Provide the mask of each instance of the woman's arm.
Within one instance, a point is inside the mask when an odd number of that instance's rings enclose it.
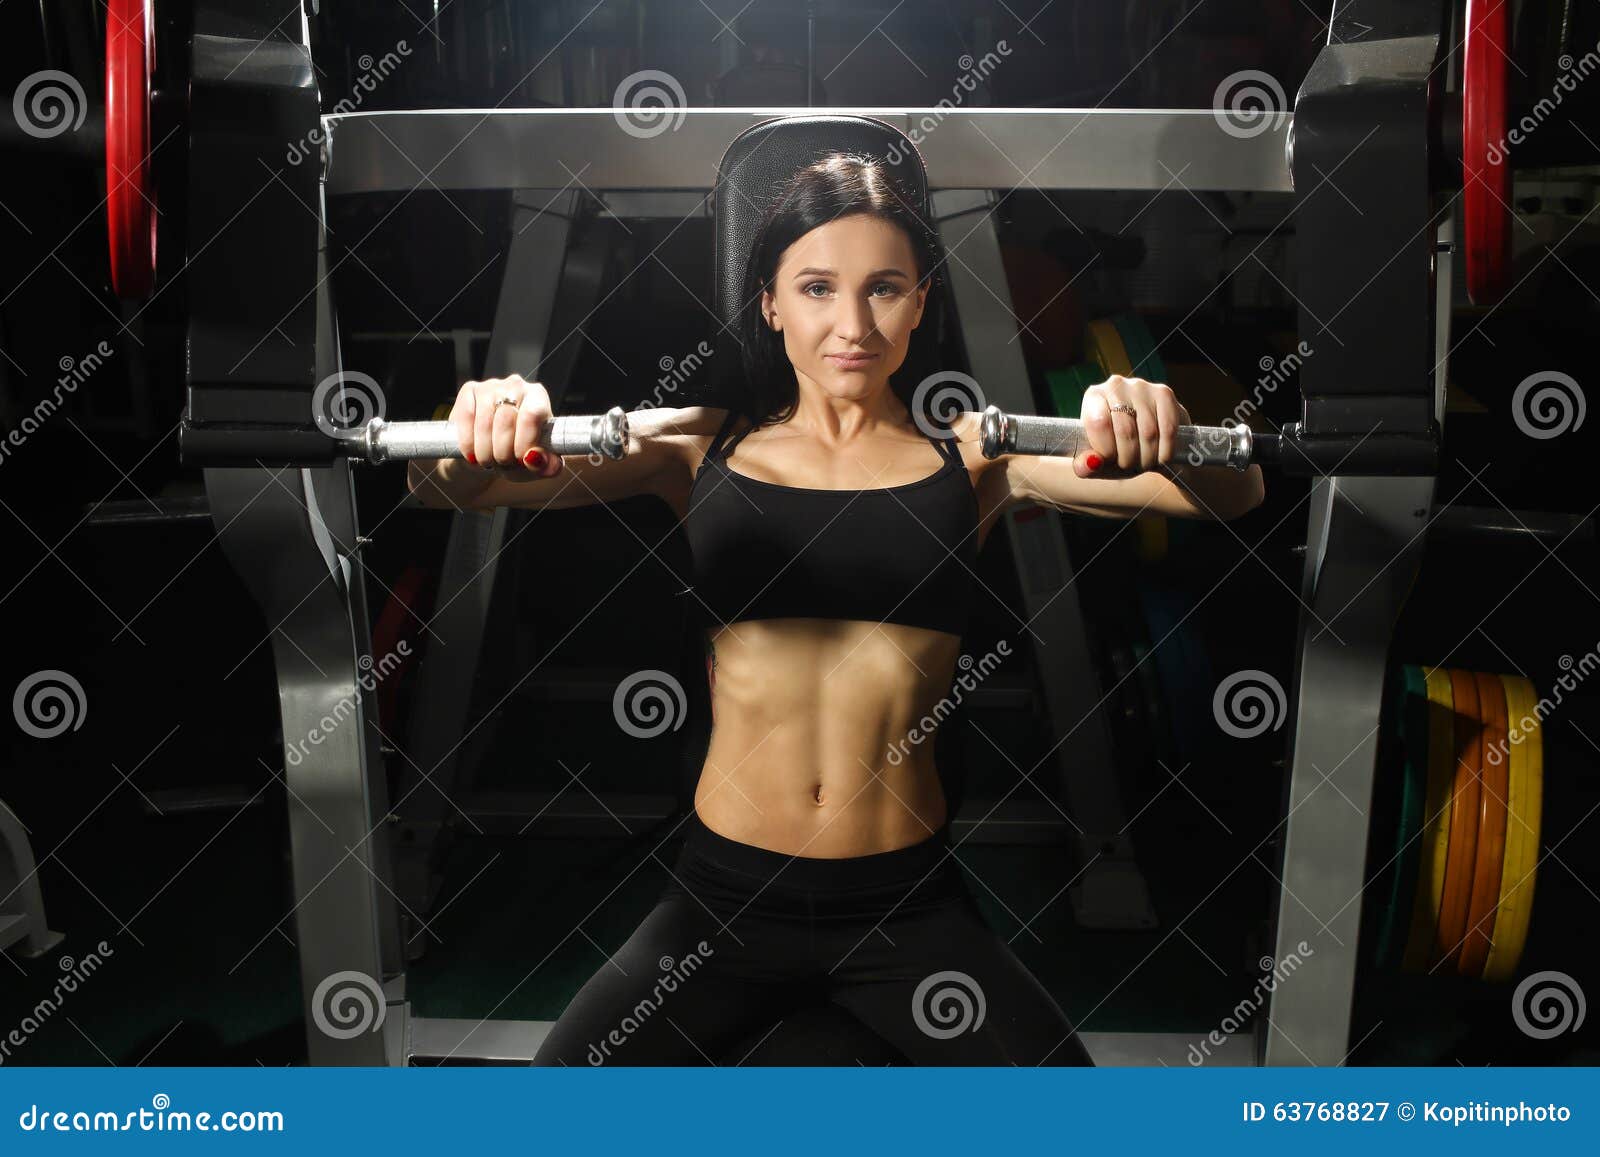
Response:
[[[1002,476],[1006,507],[1025,502],[1104,517],[1131,518],[1146,512],[1193,519],[1232,520],[1261,504],[1265,493],[1261,468],[1255,464],[1240,472],[1230,467],[1196,466],[1174,455],[1174,433],[1179,425],[1191,424],[1189,415],[1166,385],[1116,376],[1085,391],[1081,412],[1091,450],[1074,457],[1005,454],[995,458],[989,468]],[[1135,415],[1109,410],[1115,404],[1134,406]]]
[[[457,459],[413,460],[408,467],[408,485],[423,506],[485,511],[501,506],[540,509],[561,509],[620,500],[644,493],[660,493],[655,481],[678,456],[672,443],[636,429],[635,413],[629,413],[630,430],[626,456],[618,460],[603,458],[596,464],[587,455],[563,456],[560,471],[547,478],[530,473],[522,478],[512,466],[502,473],[478,468]]]
[[[411,459],[407,465],[407,488],[421,506],[439,508],[472,509],[476,499],[497,480],[492,471],[473,468],[461,459]]]
[[[562,456],[559,470],[547,477],[515,466],[487,470],[458,459],[414,460],[408,466],[408,487],[423,506],[485,511],[502,506],[541,509],[560,509],[619,500],[650,492],[664,497],[663,484],[683,461],[679,435],[697,426],[689,409],[645,409],[628,412],[628,451],[622,459],[602,458],[597,464],[585,455]]]

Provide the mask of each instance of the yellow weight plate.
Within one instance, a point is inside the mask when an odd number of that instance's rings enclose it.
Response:
[[[1512,904],[1520,882],[1518,870],[1522,861],[1527,830],[1527,739],[1519,723],[1527,712],[1520,677],[1501,675],[1507,706],[1508,730],[1506,752],[1508,771],[1507,807],[1508,813],[1506,840],[1495,931],[1483,973],[1483,979],[1495,979],[1497,972],[1504,971]]]
[[[1508,772],[1507,808],[1508,816],[1505,848],[1496,921],[1489,954],[1482,975],[1485,980],[1504,979],[1515,966],[1508,965],[1513,903],[1521,884],[1520,870],[1525,852],[1527,831],[1527,737],[1523,732],[1520,721],[1530,713],[1520,677],[1501,675],[1507,706],[1508,731],[1506,749]]]
[[[1107,377],[1114,375],[1132,377],[1132,365],[1123,342],[1111,320],[1096,320],[1090,322],[1086,328],[1085,339],[1086,352],[1091,359],[1098,363]]]
[[[1530,925],[1539,852],[1542,811],[1542,725],[1536,713],[1537,691],[1529,681],[1518,676],[1502,676],[1507,695],[1509,725],[1520,740],[1511,747],[1511,786],[1507,849],[1503,872],[1501,908],[1497,918],[1494,939],[1483,974],[1484,980],[1501,981],[1510,979],[1518,966]],[[1524,721],[1534,724],[1525,730]]]
[[[1451,790],[1455,760],[1453,733],[1454,698],[1447,669],[1423,666],[1428,692],[1427,723],[1428,782],[1416,892],[1412,907],[1412,924],[1401,969],[1416,972],[1426,970],[1434,939],[1447,861],[1451,811]]]
[[[1480,803],[1483,787],[1483,723],[1475,673],[1465,669],[1450,669],[1455,704],[1454,725],[1455,759],[1451,827],[1443,894],[1438,915],[1435,950],[1429,962],[1430,973],[1437,963],[1453,971],[1459,964],[1467,931],[1472,882],[1478,852]]]
[[[1473,673],[1476,680],[1482,729],[1482,746],[1477,859],[1472,868],[1467,921],[1458,969],[1461,975],[1479,978],[1483,974],[1497,920],[1508,818],[1509,765],[1506,759],[1508,712],[1503,683],[1497,675],[1480,671]]]

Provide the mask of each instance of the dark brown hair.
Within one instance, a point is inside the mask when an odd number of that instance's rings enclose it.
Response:
[[[943,255],[938,236],[918,201],[880,158],[860,153],[833,153],[797,171],[778,194],[754,239],[746,267],[738,321],[734,328],[741,347],[737,361],[741,372],[737,381],[723,383],[723,403],[760,426],[784,421],[791,417],[798,402],[798,384],[793,366],[786,355],[782,333],[773,331],[761,313],[761,292],[772,289],[781,255],[795,242],[816,227],[850,215],[867,214],[899,226],[909,238],[916,260],[918,285],[927,284],[929,290],[921,322],[913,332],[905,361],[890,378],[890,387],[911,411],[916,384],[937,369],[936,336]],[[931,424],[942,425],[936,415],[928,414]]]

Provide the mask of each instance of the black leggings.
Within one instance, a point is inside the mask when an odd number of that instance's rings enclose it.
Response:
[[[857,1019],[917,1065],[1088,1065],[1093,1063],[1061,1008],[988,925],[967,889],[950,844],[948,826],[914,846],[851,858],[796,857],[731,840],[709,829],[691,811],[682,854],[657,905],[622,947],[578,992],[535,1054],[534,1065],[688,1065],[741,1063],[730,1050],[807,1005],[828,1000]]]

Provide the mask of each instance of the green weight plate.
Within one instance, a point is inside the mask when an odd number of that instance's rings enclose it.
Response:
[[[1382,904],[1383,917],[1379,933],[1376,957],[1378,966],[1386,970],[1399,968],[1411,922],[1411,903],[1416,891],[1427,784],[1428,695],[1426,681],[1419,667],[1403,665],[1393,682],[1384,724],[1398,750],[1399,808],[1391,854],[1394,858],[1388,892],[1382,897],[1373,897]]]
[[[1079,418],[1083,393],[1090,386],[1104,380],[1105,376],[1097,365],[1085,362],[1047,371],[1045,376],[1057,417]]]
[[[1167,383],[1167,370],[1156,349],[1156,344],[1144,320],[1136,313],[1129,312],[1117,315],[1112,319],[1122,340],[1132,367],[1132,376],[1153,382]]]

